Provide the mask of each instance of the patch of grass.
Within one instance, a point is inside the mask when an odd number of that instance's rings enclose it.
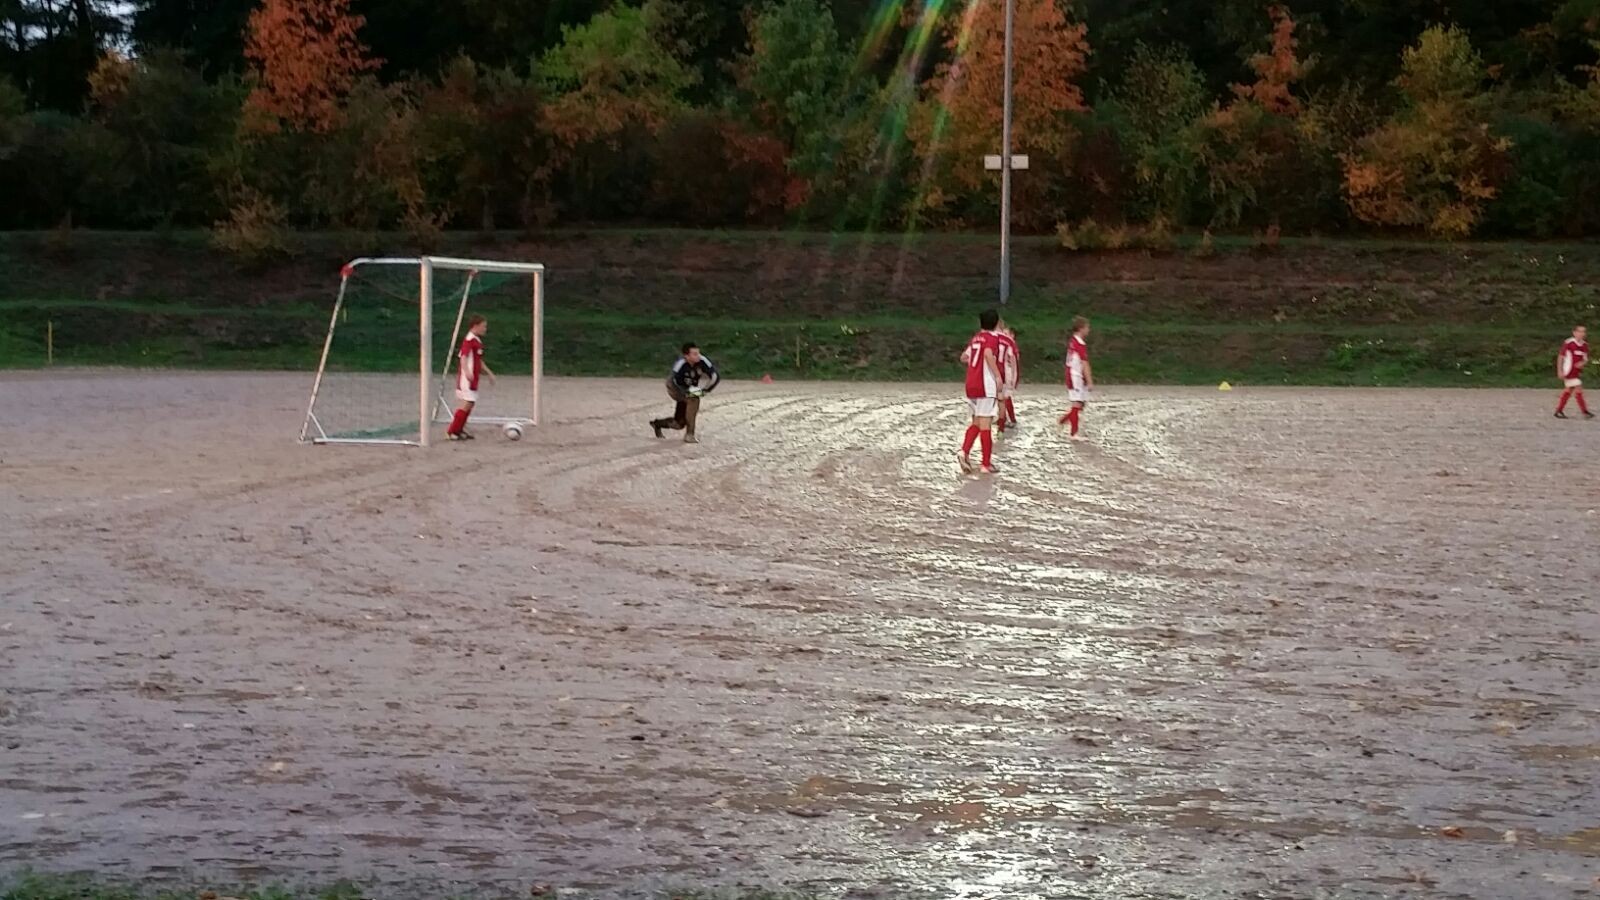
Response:
[[[1420,324],[1345,325],[1317,322],[1146,321],[1118,316],[1096,316],[1092,345],[1103,382],[1205,384],[1223,380],[1260,384],[1484,386],[1547,386],[1553,364],[1549,329]],[[842,380],[955,381],[962,375],[956,355],[974,328],[964,315],[913,317],[896,314],[818,320],[626,315],[618,313],[561,312],[546,316],[547,372],[555,375],[658,376],[670,362],[676,345],[687,339],[700,343],[729,377]],[[326,315],[306,307],[239,312],[178,306],[77,304],[0,308],[0,360],[11,367],[40,367],[45,360],[44,335],[36,322],[46,313],[56,324],[56,365],[312,371],[320,351]],[[399,316],[363,326],[359,341],[336,345],[335,364],[348,371],[407,372],[416,368],[415,321]],[[1060,377],[1064,318],[1035,313],[1014,315],[1028,383],[1053,385]],[[531,344],[528,323],[509,315],[494,316],[488,344],[491,364],[512,371],[502,360],[524,359]]]
[[[1054,383],[1068,320],[1080,312],[1094,319],[1097,372],[1104,382],[1477,385],[1548,385],[1554,349],[1570,327],[1600,310],[1600,244],[1455,244],[1369,239],[1285,238],[1268,254],[1255,236],[1215,236],[1204,254],[1186,252],[1202,235],[1173,235],[1171,251],[1132,250],[1070,253],[1049,236],[1018,241],[1016,291],[1006,316],[1019,330],[1029,381]],[[452,233],[440,237],[440,253],[538,260],[550,264],[546,370],[554,374],[659,376],[680,341],[695,340],[733,377],[951,381],[960,375],[954,354],[974,328],[974,311],[993,301],[992,237],[982,234],[882,235],[592,228],[528,235]],[[0,369],[43,366],[47,325],[54,325],[57,364],[311,370],[321,347],[340,263],[354,255],[409,254],[404,237],[391,234],[296,234],[289,259],[247,270],[212,247],[203,232],[0,233]],[[335,347],[335,363],[364,371],[403,371],[414,365],[414,316],[397,306]],[[491,312],[490,361],[516,359],[529,347],[525,312]],[[393,273],[396,296],[412,290],[403,273]]]

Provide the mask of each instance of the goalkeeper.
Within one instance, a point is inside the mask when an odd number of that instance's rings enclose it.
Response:
[[[697,345],[691,342],[683,345],[680,356],[673,366],[666,382],[667,393],[676,403],[673,417],[653,420],[649,423],[657,438],[664,438],[663,429],[685,430],[685,443],[698,443],[695,428],[701,398],[715,388],[721,379],[713,363],[701,354]]]

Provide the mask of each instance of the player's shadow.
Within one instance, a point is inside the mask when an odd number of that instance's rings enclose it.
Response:
[[[960,497],[977,506],[982,507],[988,506],[993,500],[997,491],[996,476],[984,476],[963,478],[962,483],[957,492]]]

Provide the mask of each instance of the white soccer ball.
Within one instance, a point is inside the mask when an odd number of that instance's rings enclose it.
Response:
[[[515,441],[520,440],[523,435],[523,430],[521,425],[517,423],[509,423],[504,426],[504,432],[505,436],[508,440]]]

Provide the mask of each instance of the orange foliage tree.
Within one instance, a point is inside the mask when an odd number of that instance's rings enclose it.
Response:
[[[380,61],[372,58],[357,34],[366,20],[350,11],[350,0],[266,0],[252,12],[247,23],[245,57],[251,62],[256,79],[245,106],[255,126],[270,132],[280,127],[321,133],[331,130],[339,120],[341,100],[350,92],[360,74],[378,68]]]
[[[1201,119],[1199,130],[1200,156],[1213,211],[1212,225],[1232,226],[1240,223],[1251,209],[1264,207],[1265,224],[1276,225],[1286,206],[1305,206],[1294,199],[1320,174],[1305,154],[1297,121],[1303,106],[1294,89],[1311,65],[1299,55],[1296,25],[1286,8],[1274,4],[1266,11],[1273,25],[1269,52],[1252,55],[1249,63],[1257,77],[1253,83],[1233,85],[1234,99]]]
[[[1482,220],[1487,204],[1498,194],[1498,181],[1511,142],[1490,132],[1489,97],[1482,88],[1488,73],[1481,57],[1460,29],[1434,26],[1424,32],[1416,45],[1405,50],[1398,84],[1406,99],[1403,108],[1344,156],[1345,192],[1351,210],[1360,220],[1380,226],[1423,229],[1437,237],[1467,237]]]
[[[1255,103],[1271,114],[1294,117],[1300,112],[1301,102],[1292,91],[1293,85],[1303,77],[1308,65],[1298,54],[1298,41],[1295,36],[1296,24],[1287,9],[1279,4],[1268,8],[1268,14],[1273,24],[1270,52],[1252,55],[1248,63],[1258,78],[1253,84],[1235,84],[1233,90],[1239,100]]]
[[[924,97],[910,120],[910,136],[926,174],[922,204],[924,214],[960,220],[963,210],[990,209],[997,201],[993,174],[984,170],[983,157],[1000,150],[1004,51],[1004,3],[972,0],[946,27],[945,46],[951,60],[939,65],[924,86]],[[1083,94],[1074,81],[1083,73],[1088,52],[1085,26],[1070,22],[1058,0],[1016,0],[1014,23],[1013,152],[1031,155],[1032,178],[1048,178],[1050,172],[1065,169],[1073,131],[1067,114],[1084,109]],[[1044,211],[1035,211],[1041,222],[1032,222],[1027,202],[1018,203],[1019,225],[1050,224]],[[1019,182],[1017,187],[1026,195],[1027,185]]]

